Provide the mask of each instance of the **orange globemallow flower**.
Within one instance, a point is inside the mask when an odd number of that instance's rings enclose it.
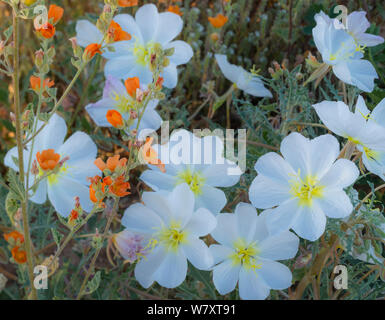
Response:
[[[216,28],[220,28],[224,26],[224,24],[226,24],[229,18],[221,14],[217,14],[217,16],[215,17],[208,17],[208,19],[212,26]]]
[[[36,157],[41,169],[46,170],[53,170],[57,165],[60,159],[60,155],[54,152],[54,149],[46,149],[48,150],[43,150],[41,153],[37,151]]]
[[[122,29],[120,25],[114,21],[111,21],[108,31],[108,35],[110,39],[111,39],[115,42],[127,40],[131,40],[131,35]]]
[[[116,168],[125,166],[127,162],[127,160],[126,158],[118,159],[121,157],[118,155],[114,155],[116,156],[110,157],[108,158],[106,164],[101,158],[97,158],[94,162],[95,165],[102,171],[106,170],[104,169],[108,169],[112,172],[114,172]]]
[[[168,11],[176,14],[180,16],[184,15],[183,14],[180,10],[180,7],[178,5],[172,6],[174,5],[170,5],[167,10]]]
[[[165,171],[165,166],[158,157],[157,153],[156,152],[151,146],[153,141],[153,137],[147,137],[145,143],[142,148],[142,156],[145,162],[149,164],[157,166],[164,174]]]
[[[122,116],[118,111],[114,110],[108,110],[106,115],[107,121],[114,127],[119,129],[124,127],[124,122]]]
[[[11,238],[14,239],[15,243],[18,239],[20,243],[20,244],[24,242],[24,238],[23,234],[22,234],[16,230],[12,231],[10,233],[4,234],[4,239],[8,242]]]
[[[91,183],[89,187],[89,190],[90,200],[95,203],[101,203],[103,200],[103,198],[99,199],[96,196],[96,190],[94,189],[94,185],[96,186],[100,183],[101,183],[100,190],[103,193],[105,193],[105,188],[107,184],[105,182],[101,182],[101,178],[100,176],[96,176],[94,177],[89,179]]]
[[[43,84],[43,89],[46,89],[51,87],[54,85],[54,81],[49,79],[50,78],[45,79],[42,81],[40,77],[32,76],[30,78],[30,85],[32,89],[36,91],[40,90],[41,84],[42,82]]]
[[[51,18],[54,25],[55,24],[63,17],[64,10],[62,7],[52,4],[54,5],[50,5],[48,13],[48,17],[49,21]]]
[[[137,6],[138,4],[138,0],[119,0],[118,3],[119,6],[122,7],[128,7]]]
[[[27,258],[26,251],[22,250],[19,250],[19,246],[15,246],[11,251],[12,256],[15,261],[20,264],[24,264],[27,260]]]
[[[79,216],[79,215],[78,211],[74,210],[72,210],[69,217],[69,223],[71,223],[77,220]]]
[[[125,81],[125,86],[128,94],[132,97],[134,97],[136,93],[136,90],[140,88],[140,82],[138,77],[135,77],[131,78],[127,78]]]
[[[115,179],[115,180],[113,183],[110,187],[110,192],[119,197],[122,197],[130,194],[130,192],[126,190],[130,189],[130,183],[124,181],[124,176],[122,175]]]
[[[44,38],[49,39],[53,37],[55,33],[55,28],[52,24],[47,22],[40,28],[36,30],[44,37]]]
[[[96,43],[91,43],[93,44],[88,45],[85,49],[84,53],[87,55],[88,59],[89,59],[93,58],[95,54],[100,53],[98,54],[102,54],[101,47],[101,45]]]

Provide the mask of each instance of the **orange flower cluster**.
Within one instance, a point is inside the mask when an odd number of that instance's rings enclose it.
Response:
[[[43,150],[41,153],[37,151],[36,157],[39,164],[42,170],[52,170],[56,167],[59,162],[60,158],[60,154],[55,153],[54,149],[46,149],[48,150]]]
[[[107,32],[108,34],[108,38],[115,42],[127,40],[131,40],[131,34],[130,34],[123,30],[119,24],[114,21],[111,21],[110,25]]]
[[[97,53],[102,54],[101,48],[102,46],[101,44],[93,43],[92,43],[85,48],[84,53],[85,57],[90,60],[91,59],[92,59]]]
[[[125,81],[125,85],[127,92],[131,97],[135,97],[136,92],[140,87],[140,82],[138,77],[134,77],[132,78],[127,78]]]
[[[165,172],[165,166],[158,157],[157,153],[156,152],[151,146],[153,141],[153,137],[147,137],[145,143],[142,148],[142,156],[145,162],[149,164],[157,166],[162,172]]]
[[[58,23],[61,19],[63,15],[64,11],[64,9],[59,6],[55,5],[50,5],[48,12],[48,20],[45,24],[38,28],[36,28],[37,32],[43,37],[47,39],[51,38],[55,35],[56,29],[54,25]]]
[[[114,127],[120,129],[124,127],[124,121],[122,116],[118,111],[114,110],[110,109],[112,110],[108,110],[106,114],[107,121]]]
[[[11,250],[11,252],[12,256],[15,261],[16,262],[20,264],[24,264],[27,260],[26,250],[20,250],[21,245],[24,243],[24,235],[19,232],[15,230],[7,234],[4,234],[4,239],[14,247]]]
[[[32,76],[30,78],[30,84],[31,88],[35,91],[40,91],[41,85],[43,85],[43,90],[47,90],[46,89],[51,87],[54,85],[54,81],[47,78],[42,80],[40,77]]]
[[[227,23],[228,19],[229,18],[221,14],[218,14],[214,17],[208,17],[208,19],[211,25],[216,28],[220,28],[224,26]]]
[[[120,159],[120,155],[116,155],[108,158],[106,163],[100,158],[96,159],[94,163],[106,176],[104,178],[97,176],[90,178],[91,185],[89,190],[90,194],[90,200],[95,203],[101,204],[104,199],[106,195],[106,189],[108,186],[108,193],[109,193],[118,197],[122,197],[130,194],[129,190],[130,188],[130,183],[125,181],[124,172],[123,172],[128,159],[124,158]]]

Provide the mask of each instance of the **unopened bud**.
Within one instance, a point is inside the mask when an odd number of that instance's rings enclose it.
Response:
[[[75,208],[78,208],[76,209],[80,208],[80,200],[79,196],[77,196],[74,198],[75,202]]]
[[[78,45],[77,42],[77,38],[75,37],[73,37],[69,39],[70,43],[71,41],[72,47],[74,50],[76,49]]]
[[[134,110],[130,110],[130,119],[137,119],[138,115],[136,111]]]
[[[31,113],[31,109],[30,111],[29,109],[25,111],[22,116],[22,120],[27,121],[28,121],[30,113]]]
[[[36,159],[35,159],[32,164],[31,171],[31,172],[33,175],[37,175],[39,174],[39,170]]]
[[[136,93],[136,99],[138,103],[139,101],[139,103],[143,101],[144,93],[140,88],[137,88]]]
[[[66,162],[64,161],[68,161],[69,160],[69,156],[67,156],[65,157],[59,161],[58,166],[60,167]]]
[[[10,118],[12,122],[16,122],[16,117],[14,113],[12,112],[10,112]]]
[[[218,33],[212,33],[210,36],[211,40],[215,42],[219,40],[219,36]]]
[[[105,4],[103,10],[103,12],[107,13],[111,13],[112,11],[111,6],[109,4]]]

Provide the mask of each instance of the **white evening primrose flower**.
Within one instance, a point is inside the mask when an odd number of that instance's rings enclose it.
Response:
[[[353,36],[356,42],[360,45],[369,47],[378,45],[384,42],[384,37],[383,39],[381,36],[373,35],[365,32],[370,27],[370,23],[366,17],[367,12],[363,11],[354,11],[348,15],[346,21],[347,25],[346,28],[348,33]]]
[[[27,170],[29,158],[31,153],[32,161],[36,160],[39,172],[35,177],[31,172],[29,185],[32,186],[36,180],[44,176],[48,176],[39,182],[35,193],[31,196],[30,200],[35,203],[42,204],[48,198],[55,209],[62,217],[68,217],[75,204],[74,198],[78,196],[83,209],[88,212],[92,209],[93,205],[89,198],[88,177],[94,176],[100,174],[100,170],[94,165],[97,153],[97,148],[95,144],[89,136],[82,132],[76,132],[64,142],[67,131],[67,127],[64,119],[55,113],[50,119],[48,123],[34,139],[34,144],[32,149],[32,141],[28,143],[24,152],[24,168]],[[18,172],[18,166],[14,163],[13,158],[18,158],[17,148],[13,147],[6,155],[4,161],[5,165]],[[43,122],[39,120],[37,128],[42,126]]]
[[[249,199],[256,208],[266,209],[276,207],[267,217],[269,231],[275,233],[292,228],[302,238],[314,241],[322,235],[325,229],[326,221],[326,216],[333,218],[343,218],[351,214],[353,207],[349,198],[343,189],[351,185],[357,179],[359,172],[354,163],[346,159],[337,159],[340,151],[337,139],[329,134],[323,135],[311,140],[298,133],[292,133],[283,139],[280,149],[282,156],[272,152],[266,154],[259,158],[255,165],[255,169],[258,174],[251,184],[249,191]]]
[[[338,26],[339,20],[331,19],[322,11],[315,15],[316,25],[312,30],[314,42],[322,56],[323,62],[332,67],[334,74],[342,81],[348,84],[356,86],[360,89],[367,92],[373,91],[374,85],[374,79],[378,78],[376,71],[372,64],[368,61],[363,59],[363,54],[364,48],[355,41],[354,37],[347,32],[344,28],[336,28],[336,23]]]
[[[334,133],[347,139],[356,144],[358,150],[362,152],[362,159],[365,166],[369,171],[379,176],[385,181],[385,98],[374,108],[372,112],[369,111],[362,96],[359,96],[357,102],[354,113],[350,111],[348,106],[344,103],[340,101],[338,102],[326,101],[313,105],[319,117],[326,127]]]
[[[164,80],[163,85],[168,88],[172,88],[176,87],[178,77],[177,70],[177,66],[187,63],[193,55],[192,47],[186,42],[179,40],[172,40],[181,33],[183,26],[183,21],[179,15],[169,12],[158,13],[157,7],[153,4],[147,4],[138,9],[135,15],[135,18],[127,14],[120,14],[114,17],[114,21],[120,25],[123,31],[130,33],[133,39],[127,41],[120,41],[110,45],[114,47],[114,52],[109,52],[107,49],[103,55],[108,60],[105,67],[105,74],[113,76],[117,78],[124,79],[135,76],[139,77],[141,83],[146,85],[151,83],[153,79],[149,64],[154,50],[157,46],[164,50],[174,48],[174,53],[169,58],[170,64],[166,67],[161,75]],[[91,23],[85,20],[78,21],[76,28],[78,45],[85,47],[91,43],[99,42],[103,39],[100,31]]]
[[[107,76],[102,99],[94,103],[92,103],[86,106],[86,110],[97,125],[101,127],[110,127],[114,126],[107,120],[107,114],[110,110],[114,110],[120,113],[124,120],[129,120],[131,112],[135,112],[138,116],[141,112],[138,108],[138,104],[135,99],[135,96],[130,95],[127,89],[123,84],[122,81],[111,76]],[[158,100],[151,100],[148,104],[139,124],[139,132],[145,129],[156,131],[161,127],[162,119],[156,111]],[[129,131],[136,128],[138,119],[133,120],[133,121]]]
[[[259,97],[272,97],[271,92],[265,88],[263,83],[261,79],[239,66],[234,65],[229,63],[226,56],[220,54],[216,54],[215,57],[218,64],[222,72],[227,79],[233,83],[235,87],[251,95]]]
[[[137,264],[135,268],[135,277],[144,288],[148,288],[155,281],[164,287],[171,288],[179,286],[186,279],[187,267],[187,259],[196,269],[207,270],[213,265],[213,258],[206,244],[200,238],[210,233],[216,227],[216,219],[207,209],[201,208],[194,211],[194,194],[186,184],[181,184],[170,193],[166,194],[158,192],[143,192],[142,203],[136,203],[127,208],[122,219],[122,223],[126,230],[140,234],[149,241],[145,249],[147,253]]]
[[[154,145],[153,148],[157,154],[160,160],[165,166],[165,172],[161,172],[159,168],[149,164],[150,169],[143,172],[140,178],[142,180],[155,191],[161,190],[170,191],[174,189],[178,184],[186,183],[195,196],[195,209],[202,207],[209,209],[212,213],[217,214],[222,210],[227,201],[224,192],[216,187],[230,187],[237,184],[243,171],[232,161],[228,160],[223,157],[224,146],[222,140],[216,136],[208,136],[201,138],[196,137],[193,133],[183,129],[173,132],[168,143],[161,145]]]
[[[214,239],[220,243],[209,246],[214,258],[213,277],[214,284],[219,293],[223,295],[234,290],[238,281],[239,285],[239,294],[242,299],[264,299],[269,295],[270,289],[285,289],[291,286],[292,276],[290,269],[275,260],[286,260],[294,257],[298,250],[299,238],[291,232],[287,230],[275,235],[270,235],[267,228],[266,221],[267,214],[262,214],[258,216],[256,210],[248,203],[239,203],[236,208],[234,214],[228,213],[217,215],[217,226],[211,234]]]

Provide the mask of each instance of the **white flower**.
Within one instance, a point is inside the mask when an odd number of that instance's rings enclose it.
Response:
[[[78,196],[83,209],[88,212],[92,209],[93,205],[89,197],[89,191],[87,178],[101,173],[100,171],[93,163],[96,158],[97,152],[97,148],[95,144],[88,135],[82,132],[76,132],[64,142],[67,131],[67,127],[64,119],[55,114],[50,119],[48,123],[34,139],[34,146],[32,150],[32,141],[28,143],[23,155],[24,157],[24,168],[27,170],[30,153],[32,152],[32,159],[38,161],[39,166],[39,171],[38,178],[47,173],[52,169],[53,174],[39,182],[36,192],[31,196],[30,200],[36,203],[41,204],[45,202],[48,197],[56,211],[61,215],[65,217],[69,215],[75,204],[74,197]],[[5,165],[18,172],[18,168],[11,157],[18,158],[17,148],[13,147],[6,155],[4,161]],[[43,152],[48,150],[50,154],[49,158],[52,158],[53,153],[57,154],[55,159],[50,162],[45,158]],[[34,185],[35,177],[30,173],[30,186]],[[43,122],[39,120],[37,128],[42,126]],[[58,161],[65,160],[61,167]],[[41,156],[39,160],[38,152]]]
[[[358,150],[362,152],[363,163],[369,171],[379,176],[385,180],[385,99],[383,99],[371,113],[367,108],[363,98],[359,95],[354,113],[350,111],[348,106],[344,103],[340,101],[338,102],[326,101],[313,105],[320,119],[332,132],[349,140],[357,145]]]
[[[213,265],[213,258],[206,244],[199,238],[208,234],[216,227],[215,217],[207,210],[203,208],[194,211],[194,196],[186,184],[182,184],[167,195],[156,192],[144,192],[142,198],[144,204],[138,203],[132,205],[126,210],[122,219],[122,224],[130,231],[141,234],[146,238],[150,239],[147,246],[148,254],[138,262],[135,268],[135,277],[144,288],[148,288],[155,280],[162,286],[169,288],[177,287],[184,281],[187,271],[187,259],[195,267],[205,271]]]
[[[351,213],[353,208],[350,199],[343,190],[354,182],[359,175],[359,171],[353,162],[345,159],[336,160],[339,154],[339,144],[336,138],[328,134],[310,140],[298,133],[292,133],[282,140],[280,150],[283,157],[275,153],[268,153],[259,158],[255,165],[258,175],[251,184],[249,191],[249,199],[255,207],[265,209],[277,206],[267,218],[269,230],[274,233],[292,228],[300,237],[313,241],[319,238],[324,233],[326,222],[326,216],[333,218],[342,218],[347,216]]]
[[[187,183],[194,194],[195,198],[195,208],[205,207],[215,214],[219,213],[225,205],[227,201],[224,192],[216,187],[229,187],[235,185],[239,180],[242,173],[239,167],[233,162],[224,158],[222,154],[224,149],[223,143],[219,137],[215,136],[208,136],[201,138],[196,137],[190,132],[183,129],[173,132],[168,143],[161,145],[154,145],[153,148],[157,153],[161,162],[165,164],[165,173],[161,172],[159,168],[154,166],[149,166],[152,170],[147,170],[142,174],[140,178],[155,191],[161,190],[170,191],[176,186],[182,183]]]
[[[97,125],[101,127],[113,127],[107,120],[106,115],[109,110],[115,110],[119,112],[126,121],[130,116],[130,111],[135,111],[138,115],[142,110],[135,110],[134,106],[135,104],[132,97],[128,93],[122,82],[114,77],[108,76],[104,87],[102,99],[86,106],[86,110]],[[162,122],[161,118],[155,109],[158,103],[158,100],[151,100],[148,104],[139,125],[139,132],[145,129],[156,131],[160,128]],[[135,119],[130,129],[135,129],[137,124],[138,119]]]
[[[300,239],[288,230],[276,235],[269,235],[266,223],[267,213],[258,216],[256,210],[249,204],[241,203],[236,206],[234,214],[223,213],[217,216],[217,226],[211,234],[214,239],[220,243],[209,246],[214,258],[213,277],[214,284],[219,293],[223,295],[233,291],[239,281],[239,294],[242,299],[264,299],[269,295],[270,289],[285,289],[291,286],[292,275],[290,269],[275,260],[283,260],[293,258],[297,252]]]
[[[265,88],[263,82],[257,77],[252,74],[241,67],[229,63],[226,56],[220,54],[216,54],[215,57],[218,64],[224,76],[236,86],[236,88],[240,89],[251,95],[259,97],[272,97],[270,91]]]
[[[174,54],[169,57],[170,63],[161,75],[164,79],[163,85],[168,88],[172,88],[176,87],[178,75],[177,72],[177,66],[188,62],[193,55],[192,47],[185,42],[180,40],[172,41],[182,31],[183,25],[183,20],[176,14],[169,12],[158,13],[156,6],[152,4],[147,4],[138,9],[134,19],[131,15],[125,14],[120,14],[114,17],[113,21],[119,24],[123,30],[131,34],[132,39],[128,41],[120,41],[113,44],[114,52],[107,51],[102,55],[108,59],[105,68],[105,74],[113,76],[117,78],[124,79],[137,76],[142,84],[147,84],[151,83],[153,79],[149,66],[152,51],[155,45],[159,44],[163,50],[174,48]],[[102,39],[102,35],[96,26],[85,20],[78,21],[76,28],[78,45],[85,47],[91,43],[100,42]]]
[[[384,38],[379,36],[370,34],[365,32],[370,26],[370,22],[367,20],[365,11],[354,11],[348,15],[346,22],[347,22],[347,29],[348,33],[352,35],[358,44],[364,46],[375,46],[380,44],[384,42]]]
[[[336,23],[338,26],[338,21],[331,19],[321,11],[321,12],[315,15],[315,19],[318,25],[312,29],[314,42],[322,56],[323,62],[331,66],[335,75],[343,82],[356,86],[360,89],[367,92],[371,92],[374,87],[374,79],[378,78],[376,71],[372,64],[368,61],[363,59],[363,48],[355,41],[354,37],[347,32],[344,28],[336,28]]]

